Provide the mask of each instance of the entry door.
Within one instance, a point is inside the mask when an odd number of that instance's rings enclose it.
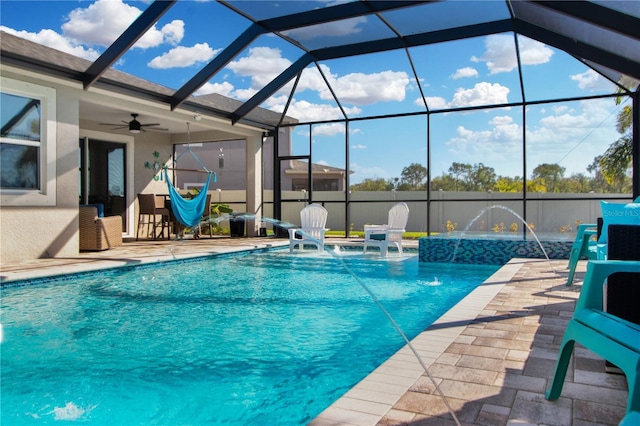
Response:
[[[80,203],[102,203],[105,208],[105,215],[122,215],[123,231],[127,230],[126,199],[126,174],[125,170],[126,160],[126,144],[93,139],[85,138],[80,140]]]

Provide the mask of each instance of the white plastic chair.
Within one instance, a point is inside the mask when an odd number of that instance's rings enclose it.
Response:
[[[327,210],[322,206],[318,204],[309,204],[301,210],[300,214],[301,224],[301,228],[292,228],[288,229],[290,242],[290,252],[292,252],[297,244],[303,250],[304,244],[316,246],[319,252],[324,251],[324,237],[327,229],[325,227],[328,214]]]
[[[365,235],[363,252],[366,252],[368,246],[375,246],[380,248],[380,254],[387,257],[389,245],[394,245],[397,249],[400,255],[403,253],[402,246],[402,235],[405,231],[405,228],[408,221],[409,209],[406,203],[401,202],[394,205],[389,211],[387,224],[383,225],[365,225],[364,228]]]

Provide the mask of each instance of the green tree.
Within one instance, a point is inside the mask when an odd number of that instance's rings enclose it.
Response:
[[[573,174],[570,178],[566,179],[567,192],[576,193],[589,193],[592,189],[592,180],[586,174],[582,173]]]
[[[389,182],[382,178],[373,179],[371,178],[365,178],[362,182],[357,184],[351,185],[351,191],[389,191],[393,188],[393,184]]]
[[[627,171],[632,160],[632,136],[631,132],[633,121],[633,113],[631,105],[625,105],[618,114],[617,119],[616,129],[622,136],[608,147],[600,159],[600,164],[603,176],[607,182],[620,190],[625,186],[625,179],[627,176]],[[623,101],[623,97],[616,97],[616,104],[618,105]]]
[[[444,191],[452,191],[456,190],[457,183],[451,175],[447,174],[443,174],[443,176],[439,176],[432,179],[431,184],[431,191],[437,191],[441,190]]]
[[[539,178],[531,179],[527,180],[527,191],[530,192],[548,192],[545,180],[542,178],[537,177]]]
[[[465,190],[465,186],[469,179],[469,175],[472,169],[471,165],[465,163],[461,163],[453,162],[451,167],[447,170],[453,179],[456,186],[452,189],[456,191],[461,190]]]
[[[601,162],[602,156],[597,156],[589,166],[587,166],[587,172],[593,174],[593,178],[591,180],[591,184],[593,192],[605,193],[610,191],[610,186],[607,182],[602,172],[601,166]]]
[[[531,176],[532,180],[540,179],[544,181],[544,185],[546,188],[546,192],[560,192],[560,184],[566,169],[557,164],[552,164],[544,163],[537,166],[533,171]]]
[[[629,133],[611,144],[600,159],[601,170],[606,182],[619,190],[623,188],[628,169],[632,159],[632,138]]]
[[[497,176],[494,168],[486,166],[482,163],[472,165],[468,178],[469,181],[467,190],[480,191],[486,191],[491,190],[494,188],[497,181]]]
[[[498,192],[521,192],[523,188],[523,180],[519,177],[512,178],[510,177],[500,176],[496,181],[493,189]]]
[[[427,168],[417,163],[413,163],[408,166],[404,168],[401,173],[401,184],[407,184],[410,189],[415,191],[425,189],[425,181],[427,177]]]

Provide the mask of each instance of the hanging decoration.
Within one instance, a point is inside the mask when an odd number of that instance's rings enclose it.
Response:
[[[148,162],[150,161],[145,162],[144,166],[145,168],[153,170],[154,176],[153,178],[155,181],[162,180],[162,173],[160,173],[161,170],[165,165],[159,162],[158,159],[160,155],[159,151],[154,151],[152,155],[153,155],[154,159],[155,159],[153,163]]]
[[[221,177],[223,175],[224,163],[224,156],[223,149],[221,146],[220,151],[220,152],[218,156],[218,163]]]

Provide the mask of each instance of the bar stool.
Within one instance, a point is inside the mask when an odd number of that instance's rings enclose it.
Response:
[[[152,231],[153,239],[158,239],[158,237],[164,235],[165,225],[167,229],[167,240],[170,236],[170,213],[168,208],[157,205],[163,201],[158,199],[154,194],[138,194],[139,211],[136,238],[138,241],[140,229],[143,225],[147,225],[147,239],[149,235],[149,226],[153,225]],[[161,226],[160,235],[156,234],[156,229]],[[157,221],[158,216],[160,216],[160,222]]]

